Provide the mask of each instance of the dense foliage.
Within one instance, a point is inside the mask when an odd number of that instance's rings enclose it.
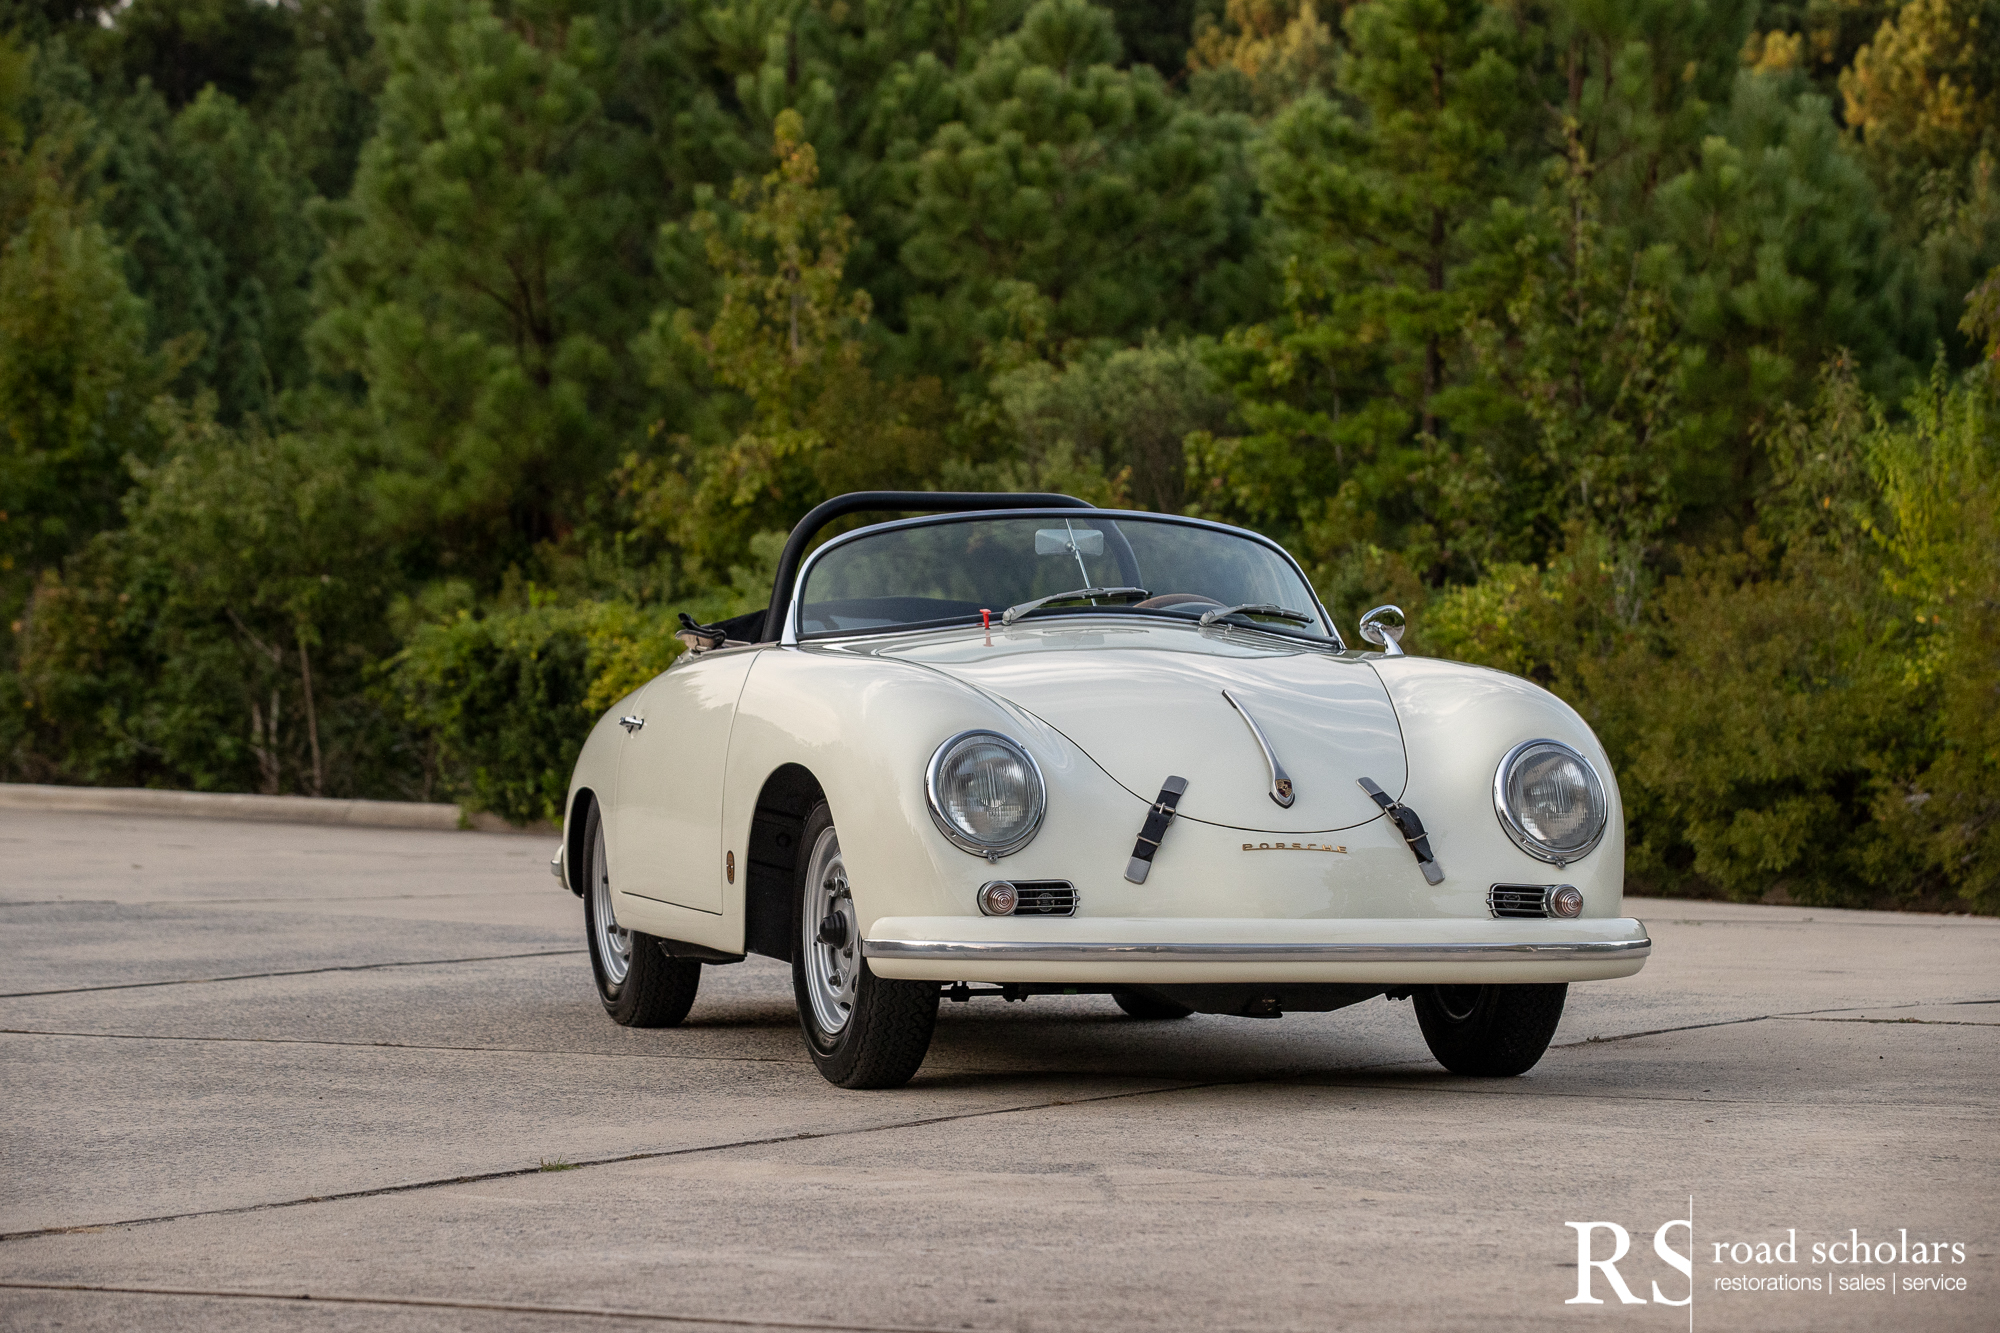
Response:
[[[2000,906],[2000,45],[2000,0],[1684,0],[1611,6],[1563,0],[201,0],[0,0],[0,672],[0,779],[459,800],[522,821],[550,818],[591,718],[672,659],[674,612],[717,618],[761,604],[785,527],[826,494],[862,487],[1034,488],[1251,524],[1289,543],[1342,617],[1393,598],[1413,614],[1412,647],[1529,674],[1577,704],[1613,750],[1631,823],[1635,886],[1818,903]]]

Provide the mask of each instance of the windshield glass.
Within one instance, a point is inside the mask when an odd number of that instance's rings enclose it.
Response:
[[[1029,517],[953,517],[861,535],[828,549],[812,563],[800,593],[802,638],[976,619],[984,609],[997,627],[1011,607],[1016,619],[1082,614],[1171,615],[1186,619],[1246,605],[1257,609],[1236,614],[1226,623],[1318,638],[1332,637],[1311,591],[1284,555],[1245,535],[1167,520],[1070,510]],[[1272,608],[1295,614],[1290,618],[1274,616]]]

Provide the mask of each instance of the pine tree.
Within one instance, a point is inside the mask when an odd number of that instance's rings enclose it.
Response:
[[[1329,21],[1339,23],[1338,5],[1329,2],[1325,19],[1316,0],[1228,0],[1221,20],[1205,13],[1196,19],[1187,61],[1194,98],[1201,102],[1236,106],[1266,116],[1309,90],[1331,91],[1339,45]]]
[[[490,0],[386,0],[372,20],[388,79],[350,201],[325,217],[331,237],[312,342],[325,371],[365,390],[365,411],[347,427],[355,444],[377,460],[384,511],[421,559],[490,579],[533,544],[560,536],[581,519],[586,494],[649,415],[645,379],[629,349],[649,315],[652,229],[665,191],[648,126],[610,116],[607,101],[622,95],[621,38],[644,48],[645,33],[623,31],[613,22],[627,7],[570,0],[512,4],[503,15]]]
[[[741,402],[741,424],[728,442],[708,446],[683,438],[692,485],[659,466],[643,468],[637,480],[656,522],[695,565],[716,571],[743,557],[752,534],[784,530],[811,504],[842,489],[910,489],[935,470],[945,402],[935,379],[883,385],[865,362],[862,334],[872,308],[869,295],[845,282],[845,264],[855,230],[835,191],[819,187],[816,154],[797,111],[778,115],[773,138],[778,167],[760,179],[738,178],[725,209],[709,198],[686,226],[703,247],[719,297],[715,315],[704,329],[688,309],[661,314],[650,344],[667,374],[681,349],[691,348],[715,383]]]
[[[1341,79],[1341,101],[1309,93],[1273,120],[1261,145],[1260,174],[1286,266],[1285,320],[1234,334],[1223,357],[1238,390],[1245,435],[1199,443],[1193,499],[1207,512],[1231,515],[1294,533],[1314,525],[1333,550],[1374,542],[1410,546],[1416,566],[1436,576],[1475,568],[1505,532],[1490,519],[1491,465],[1457,453],[1488,432],[1497,406],[1463,341],[1469,320],[1496,309],[1506,289],[1505,272],[1520,211],[1505,204],[1531,187],[1537,150],[1521,35],[1507,12],[1471,0],[1388,0],[1350,10],[1346,25],[1352,48]]]
[[[185,343],[157,350],[148,345],[145,307],[125,283],[121,254],[79,187],[78,145],[88,140],[90,127],[73,107],[28,141],[15,104],[0,107],[0,334],[0,591],[8,608],[18,607],[24,582],[118,521],[118,504],[127,484],[125,458],[149,459],[158,446],[145,410],[188,356]],[[0,40],[0,91],[26,92],[22,53]]]
[[[1252,204],[1246,157],[1249,124],[1240,117],[1203,115],[1178,106],[1151,65],[1117,69],[1120,47],[1110,14],[1081,0],[1038,0],[1016,33],[993,44],[955,85],[961,117],[938,131],[918,164],[913,233],[902,249],[903,262],[924,290],[905,306],[910,338],[928,365],[967,369],[1004,332],[1003,283],[1027,283],[1049,301],[1052,337],[1135,339],[1149,330],[1220,329],[1258,303]]]
[[[1709,513],[1731,509],[1746,520],[1761,462],[1755,436],[1774,422],[1778,405],[1808,399],[1821,364],[1842,348],[1867,370],[1864,382],[1877,393],[1893,393],[1909,370],[1900,354],[1929,330],[1921,320],[1915,329],[1893,303],[1887,219],[1863,167],[1843,148],[1825,99],[1807,91],[1801,76],[1744,72],[1697,164],[1662,185],[1650,226],[1670,270],[1666,278],[1681,325],[1677,337],[1692,359],[1685,390],[1703,442],[1681,476],[1681,501]]]

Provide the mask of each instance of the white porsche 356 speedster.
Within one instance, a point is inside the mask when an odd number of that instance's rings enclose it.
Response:
[[[850,1089],[900,1086],[923,1062],[941,999],[1107,993],[1133,1019],[1166,1020],[1202,1013],[1268,1018],[1388,997],[1412,1000],[1426,1043],[1443,1066],[1466,1075],[1517,1075],[1537,1063],[1556,1029],[1569,983],[1635,974],[1651,948],[1642,923],[1622,915],[1623,820],[1606,752],[1576,712],[1528,680],[1401,652],[1402,613],[1379,607],[1359,627],[1376,652],[1349,649],[1295,561],[1277,544],[1245,530],[1185,518],[1099,509],[1062,495],[862,493],[821,504],[790,534],[768,611],[682,630],[693,649],[597,722],[571,778],[556,873],[580,898],[599,997],[618,1023],[666,1027],[688,1014],[703,968],[758,953],[789,962],[808,1051],[827,1079]],[[865,512],[923,514],[846,531],[806,551],[833,519]]]

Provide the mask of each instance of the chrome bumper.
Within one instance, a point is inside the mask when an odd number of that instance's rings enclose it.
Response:
[[[1074,984],[1249,982],[1320,982],[1401,984],[1544,983],[1609,979],[1641,971],[1652,947],[1643,923],[1631,918],[1558,919],[1368,918],[1044,918],[931,916],[879,918],[867,924],[862,951],[876,975],[900,979],[1044,982]]]
[[[1636,939],[1535,942],[1376,943],[1338,942],[1309,944],[1277,943],[1127,943],[1007,941],[863,940],[863,954],[870,959],[915,959],[947,961],[1061,963],[1117,962],[1222,963],[1418,963],[1493,962],[1561,962],[1644,959],[1650,955],[1650,937]]]

